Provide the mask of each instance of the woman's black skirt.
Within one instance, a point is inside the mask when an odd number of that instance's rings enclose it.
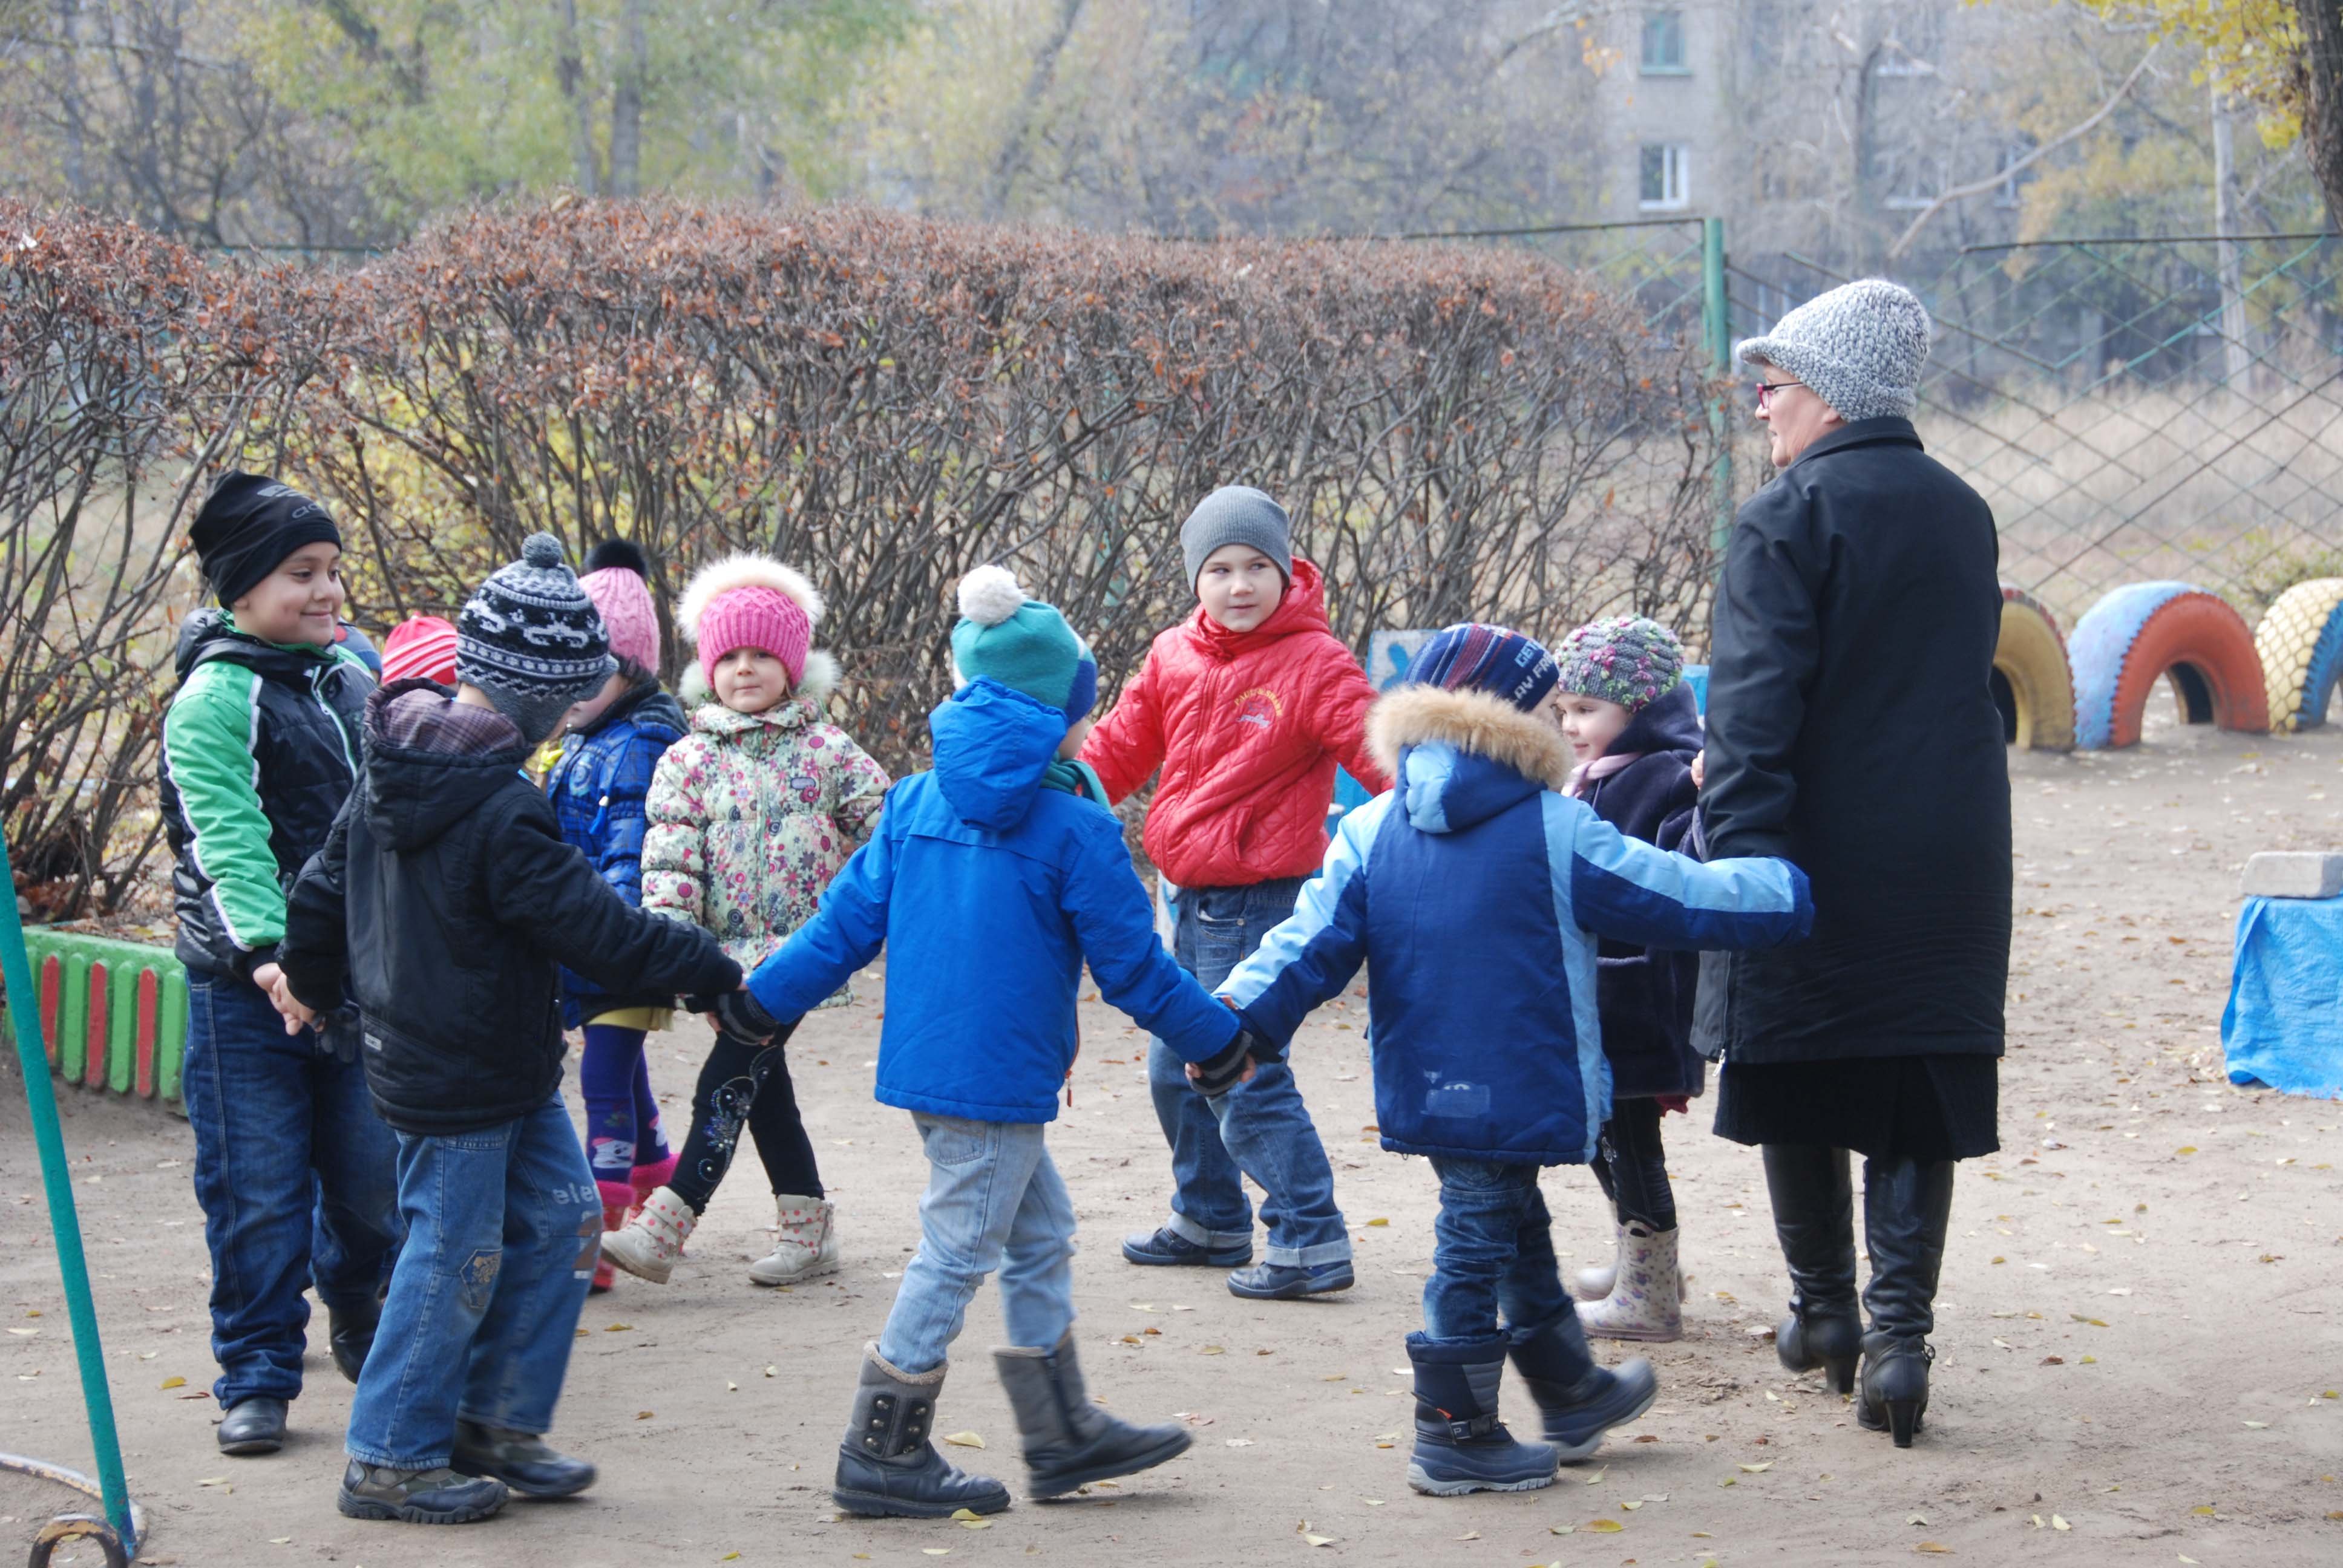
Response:
[[[1946,1054],[1771,1063],[1726,1062],[1720,1072],[1715,1132],[1740,1144],[1816,1144],[1855,1151],[1867,1156],[1933,1161],[1966,1159],[1997,1151],[1997,1057]]]

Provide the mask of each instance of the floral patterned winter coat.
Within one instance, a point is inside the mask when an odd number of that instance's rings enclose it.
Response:
[[[763,712],[745,715],[711,702],[692,713],[692,733],[673,744],[659,760],[647,799],[649,825],[641,851],[642,908],[706,928],[745,969],[762,960],[816,913],[822,891],[857,848],[869,838],[890,781],[883,769],[805,697],[794,697]]]

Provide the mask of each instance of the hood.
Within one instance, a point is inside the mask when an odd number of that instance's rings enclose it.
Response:
[[[369,828],[384,846],[396,851],[426,847],[515,778],[530,753],[517,727],[498,712],[455,704],[445,688],[414,678],[393,682],[370,695],[366,711],[364,808]]]
[[[1607,750],[1612,754],[1697,751],[1704,746],[1705,739],[1692,686],[1681,681],[1636,714]]]
[[[1313,563],[1297,555],[1293,560],[1293,576],[1282,600],[1266,622],[1248,632],[1232,632],[1212,618],[1200,605],[1186,625],[1190,640],[1208,655],[1226,662],[1263,645],[1297,633],[1317,631],[1332,635],[1325,607],[1322,575]]]
[[[1024,820],[1069,729],[1063,713],[987,677],[963,687],[930,716],[934,771],[940,789],[955,813],[969,825],[997,832],[1011,829]]]
[[[1530,797],[1562,786],[1570,772],[1569,749],[1564,736],[1545,722],[1490,694],[1417,685],[1396,688],[1378,699],[1369,719],[1369,740],[1378,760],[1398,784],[1410,821],[1422,831],[1439,833],[1471,827]]]
[[[695,725],[702,729],[724,733],[766,722],[783,722],[791,725],[827,716],[829,699],[836,690],[842,675],[834,656],[818,649],[809,652],[803,675],[790,698],[759,714],[737,715],[718,701],[697,659],[685,668],[677,691],[682,706],[689,709]],[[742,721],[728,726],[722,719],[703,718],[709,708]],[[809,711],[785,719],[783,716],[802,703]]]
[[[320,663],[340,662],[335,654],[316,648],[282,646],[266,642],[236,629],[231,612],[216,606],[207,606],[189,615],[183,623],[175,649],[175,674],[182,683],[197,664],[223,658],[277,678],[303,678]],[[351,655],[352,668],[364,668]]]

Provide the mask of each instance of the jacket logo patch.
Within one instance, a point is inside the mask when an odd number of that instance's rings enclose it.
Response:
[[[1235,699],[1235,719],[1237,722],[1268,729],[1282,713],[1282,701],[1275,691],[1266,687],[1255,687],[1239,693]]]
[[[1429,1090],[1424,1098],[1423,1113],[1427,1118],[1456,1119],[1487,1117],[1492,1099],[1490,1087],[1486,1084],[1458,1081],[1441,1084]]]

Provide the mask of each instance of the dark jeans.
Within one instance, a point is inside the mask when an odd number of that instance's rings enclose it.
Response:
[[[1539,1166],[1459,1160],[1433,1156],[1429,1161],[1441,1183],[1441,1210],[1435,1221],[1434,1271],[1425,1285],[1423,1300],[1426,1335],[1435,1342],[1482,1342],[1503,1327],[1529,1328],[1573,1314],[1572,1301],[1562,1283],[1552,1239],[1550,1217],[1539,1186]]]
[[[374,1111],[361,1065],[324,1054],[307,1028],[290,1037],[266,997],[251,983],[191,970],[183,1094],[196,1147],[194,1179],[212,1263],[212,1349],[221,1371],[213,1391],[221,1411],[257,1395],[291,1400],[300,1393],[309,1307],[302,1292],[312,1283],[329,1310],[370,1312],[398,1247],[395,1137]]]
[[[1613,1116],[1601,1131],[1601,1156],[1593,1165],[1594,1173],[1614,1206],[1618,1223],[1640,1222],[1654,1231],[1675,1229],[1677,1221],[1671,1184],[1667,1175],[1662,1133],[1663,1108],[1655,1099],[1638,1098],[1615,1101]]]
[[[691,1124],[670,1185],[697,1214],[703,1212],[731,1165],[743,1130],[752,1133],[773,1193],[821,1198],[824,1194],[813,1151],[796,1101],[783,1048],[796,1027],[792,1022],[761,1048],[719,1033],[702,1070],[694,1092]]]
[[[1249,1174],[1265,1191],[1261,1215],[1268,1230],[1267,1262],[1304,1267],[1350,1259],[1353,1249],[1334,1196],[1331,1164],[1286,1062],[1262,1061],[1252,1080],[1210,1101],[1189,1084],[1183,1060],[1159,1037],[1151,1042],[1149,1058],[1150,1092],[1172,1155],[1174,1187],[1169,1228],[1198,1245],[1217,1247],[1251,1243],[1252,1213],[1241,1180]],[[1293,910],[1302,880],[1285,879],[1242,888],[1182,890],[1176,902],[1174,958],[1209,990],[1220,984]]]
[[[447,1462],[458,1418],[540,1435],[549,1430],[599,1248],[603,1217],[597,1188],[558,1092],[528,1116],[476,1132],[437,1137],[398,1136],[398,1196],[409,1230],[351,1410],[346,1446],[350,1455],[372,1465],[431,1470]]]

